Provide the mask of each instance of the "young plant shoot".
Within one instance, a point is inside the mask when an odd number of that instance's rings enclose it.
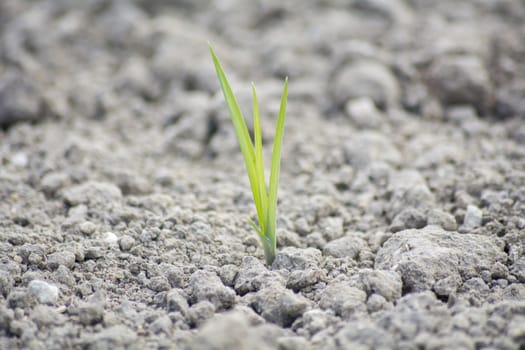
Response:
[[[255,87],[252,82],[253,102],[254,140],[252,141],[243,116],[217,56],[210,44],[210,50],[217,73],[218,79],[225,98],[244,160],[258,217],[258,225],[250,221],[259,236],[262,243],[267,264],[271,265],[275,257],[276,251],[276,227],[277,195],[280,167],[280,160],[286,110],[288,79],[286,78],[284,84],[273,147],[269,185],[267,188],[265,181],[263,156],[262,151],[262,142],[258,103]]]

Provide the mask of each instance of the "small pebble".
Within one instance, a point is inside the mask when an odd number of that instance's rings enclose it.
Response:
[[[65,251],[60,251],[62,252],[58,252],[51,254],[47,257],[47,261],[49,268],[54,269],[58,268],[61,264],[62,265],[68,268],[72,268],[74,266],[75,262],[75,254],[71,252]]]
[[[79,225],[79,229],[81,233],[88,235],[92,235],[96,230],[96,226],[94,223],[87,221],[85,221]]]
[[[23,316],[23,309],[31,307],[34,303],[34,299],[30,296],[33,295],[24,291],[16,290],[10,292],[7,299],[7,304],[10,308],[15,310],[15,318],[22,318]],[[16,313],[17,310],[21,310],[22,316],[18,317]]]
[[[103,307],[97,304],[93,304],[89,303],[82,306],[78,309],[79,322],[84,325],[94,325],[103,321],[104,317],[104,311]]]
[[[473,205],[468,205],[467,208],[464,219],[464,228],[470,230],[481,226],[482,220],[482,211],[477,207]]]
[[[167,278],[163,276],[157,276],[150,279],[149,288],[156,292],[169,291],[171,287]]]
[[[55,303],[58,299],[59,291],[58,287],[44,281],[40,280],[33,280],[28,284],[28,289],[31,294],[35,296],[38,301],[43,304],[51,304]]]
[[[506,288],[509,284],[508,280],[504,279],[498,279],[497,281],[497,285],[502,288]]]
[[[367,308],[368,312],[372,313],[375,312],[380,311],[387,302],[385,298],[383,296],[374,293],[368,298],[367,303]]]
[[[294,225],[295,229],[299,235],[303,236],[307,234],[311,231],[311,229],[306,218],[302,217],[301,217],[297,219]]]
[[[118,244],[119,242],[120,249],[123,251],[129,251],[135,244],[135,239],[132,237],[128,235],[125,235],[120,238]]]
[[[37,265],[41,263],[43,259],[41,255],[39,254],[31,253],[28,257],[28,261],[30,264]]]
[[[104,255],[102,249],[99,247],[90,247],[86,249],[85,254],[85,258],[88,259],[98,259],[100,258]]]
[[[491,272],[487,270],[484,270],[480,272],[480,276],[485,283],[490,283],[492,280]]]
[[[172,322],[169,316],[165,315],[163,316],[162,316],[157,319],[150,325],[149,330],[155,334],[164,333],[168,335],[170,334],[170,331],[172,326]]]
[[[453,215],[437,209],[431,209],[427,214],[428,225],[437,225],[448,231],[455,231],[457,228],[457,224],[455,219]]]
[[[215,312],[215,307],[211,302],[207,301],[201,301],[191,306],[188,312],[188,318],[192,326],[198,327],[213,316]]]
[[[9,326],[9,333],[18,337],[20,337],[23,333],[23,331],[25,327],[25,323],[21,321],[17,320],[15,320],[11,322]]]
[[[109,245],[117,245],[118,243],[118,239],[117,235],[112,232],[106,232],[104,236],[104,242]]]
[[[376,128],[380,126],[382,121],[382,116],[380,111],[376,107],[373,100],[368,97],[358,97],[360,98],[351,99],[346,103],[345,108],[346,113],[355,125],[362,128]]]
[[[28,155],[26,153],[20,152],[18,153],[17,153],[11,158],[11,162],[16,166],[22,168],[26,167],[28,165],[29,161]]]
[[[492,277],[493,278],[498,279],[503,278],[501,279],[506,279],[509,273],[508,267],[502,263],[500,262],[496,262],[492,267],[491,271]]]
[[[168,311],[173,312],[179,312],[184,315],[187,315],[189,307],[186,299],[180,291],[176,289],[172,289],[167,293],[166,298],[166,302]]]

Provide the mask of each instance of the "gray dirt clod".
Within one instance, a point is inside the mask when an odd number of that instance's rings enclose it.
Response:
[[[371,131],[363,131],[344,144],[343,147],[345,158],[349,164],[358,169],[363,169],[373,161],[381,161],[393,165],[399,164],[402,160],[402,156],[398,149],[389,139],[379,132]]]
[[[138,337],[136,333],[128,327],[123,325],[115,325],[93,334],[85,335],[79,340],[82,345],[90,348],[105,349],[116,349],[133,348],[132,345]]]
[[[373,348],[382,349],[386,349],[390,346],[395,343],[395,337],[385,330],[370,322],[359,322],[353,321],[345,325],[345,327],[338,331],[335,335],[336,345],[335,349],[339,350],[348,349],[368,349]]]
[[[251,298],[252,300],[251,304],[255,311],[268,321],[283,327],[288,327],[307,310],[309,303],[307,299],[282,287],[274,286],[270,286],[259,291]]]
[[[361,251],[367,248],[366,242],[362,238],[349,234],[349,235],[332,241],[326,244],[323,250],[323,254],[326,256],[331,256],[337,258],[341,258],[348,257],[357,260]]]
[[[90,205],[101,204],[106,204],[122,198],[122,191],[116,186],[110,183],[98,182],[91,181],[65,189],[63,196],[64,200],[71,206],[76,206],[82,204]]]
[[[368,295],[375,294],[382,296],[388,301],[394,302],[401,297],[402,289],[402,282],[401,277],[397,272],[384,270],[364,269],[359,271],[358,278],[359,281]]]
[[[44,327],[48,327],[59,326],[63,325],[66,321],[66,317],[62,314],[58,312],[56,308],[45,305],[37,305],[33,310],[30,317],[37,326],[41,328]]]
[[[0,295],[7,297],[7,296],[13,288],[14,282],[13,278],[10,276],[8,271],[0,271]]]
[[[278,270],[283,269],[288,271],[303,270],[316,267],[321,259],[321,253],[318,249],[312,248],[301,249],[301,248],[288,247],[280,250],[277,254],[271,268]]]
[[[436,299],[435,295],[431,292],[425,292],[421,293],[412,293],[405,296],[399,300],[395,307],[386,313],[380,316],[378,324],[385,330],[397,337],[407,338],[411,338],[433,329],[439,329],[447,326],[442,321],[450,318],[450,312],[445,304]]]
[[[187,345],[183,348],[189,350],[227,349],[238,350],[246,349],[263,350],[276,349],[276,340],[274,336],[275,330],[267,328],[268,326],[254,326],[250,324],[249,317],[242,312],[234,311],[224,314],[218,315],[206,323],[204,327],[187,341]]]
[[[453,276],[448,276],[438,280],[433,284],[433,289],[437,296],[442,297],[448,297],[456,292],[462,282],[458,275],[451,275]]]
[[[72,268],[74,266],[75,262],[75,254],[71,252],[65,251],[61,252],[58,252],[51,254],[47,256],[47,264],[50,269],[56,269],[61,265],[62,265],[68,268]]]
[[[320,219],[319,226],[322,234],[325,239],[331,240],[342,237],[344,235],[343,218],[338,216],[336,217],[325,217]]]
[[[321,281],[326,280],[326,274],[324,270],[320,269],[308,269],[306,270],[297,270],[293,271],[287,276],[286,283],[286,287],[293,290],[297,292],[303,289],[316,284]]]
[[[42,100],[40,92],[35,82],[17,71],[8,71],[0,80],[0,126],[4,127],[9,126],[15,123],[27,121],[39,121],[42,117]]]
[[[235,301],[235,294],[234,290],[228,287],[224,286],[220,278],[215,273],[203,270],[199,270],[192,274],[190,281],[191,297],[191,303],[197,303],[203,301],[208,301],[212,303],[217,310],[223,310],[231,308]]]
[[[171,334],[172,325],[172,321],[168,315],[165,315],[158,318],[153,322],[151,324],[149,328],[149,330],[155,334],[159,334],[163,333],[167,335]]]
[[[379,127],[384,117],[380,111],[376,107],[375,103],[370,98],[366,97],[363,97],[350,100],[346,103],[345,108],[346,113],[350,119],[357,127],[364,128],[375,129]]]
[[[410,220],[412,223],[422,225],[426,218],[422,217],[420,213],[424,211],[425,209],[433,207],[435,200],[434,196],[426,184],[415,185],[409,187],[401,186],[394,189],[389,204],[387,215],[392,218],[394,218],[405,210],[409,208],[417,210],[414,214],[415,220],[410,219],[409,214],[405,220],[399,220],[402,222]]]
[[[435,225],[439,226],[448,231],[455,231],[457,228],[457,224],[454,216],[438,209],[432,209],[427,212],[427,225]]]
[[[387,303],[386,299],[382,296],[377,294],[373,294],[368,297],[366,304],[368,313],[373,313],[381,310],[386,307]],[[391,309],[392,305],[393,304],[388,304]]]
[[[152,278],[151,278],[149,282],[148,287],[154,291],[158,292],[167,291],[171,288],[170,284],[168,280],[165,276],[157,276]]]
[[[370,97],[378,107],[383,109],[395,105],[399,99],[399,89],[397,81],[389,69],[380,63],[364,60],[352,63],[344,67],[338,75],[335,81],[334,96],[335,100],[338,104],[343,105],[351,98]]]
[[[467,234],[460,234],[456,232],[445,231],[435,226],[429,226],[420,230],[407,230],[396,233],[388,240],[378,252],[375,262],[375,268],[397,271],[401,275],[403,282],[403,289],[407,291],[422,291],[430,289],[437,281],[450,276],[456,276],[465,280],[478,274],[483,270],[490,270],[491,266],[497,262],[504,262],[506,258],[501,242],[493,237]]]
[[[273,285],[284,286],[286,282],[282,276],[275,272],[268,270],[264,264],[257,258],[250,256],[243,257],[243,259],[238,273],[235,280],[234,289],[239,295],[243,295],[247,293],[257,291],[263,287],[267,287]]]
[[[192,305],[188,312],[187,317],[191,326],[195,327],[199,327],[203,325],[207,320],[213,317],[216,309],[214,305],[210,301],[204,300]]]
[[[431,83],[442,103],[446,105],[463,104],[471,104],[477,109],[479,113],[483,114],[491,104],[493,98],[489,75],[482,60],[475,56],[465,55],[453,55],[440,57],[434,62],[430,68],[429,76]]]
[[[78,316],[78,319],[81,324],[86,326],[93,325],[103,322],[104,318],[104,309],[102,305],[93,303],[85,303],[77,308],[75,311]]]
[[[166,294],[166,298],[167,310],[171,312],[179,312],[183,315],[189,314],[188,313],[189,308],[187,300],[184,296],[180,291],[176,289],[172,289]]]
[[[522,257],[517,260],[511,265],[510,272],[515,276],[517,280],[523,283],[524,283],[525,279],[525,258]]]
[[[352,286],[347,282],[342,282],[334,283],[328,286],[321,294],[319,302],[319,306],[323,309],[332,310],[339,316],[345,319],[348,319],[353,317],[357,317],[367,310],[365,304],[367,295],[364,291]]]
[[[298,333],[305,334],[309,336],[313,336],[317,333],[328,330],[337,323],[338,318],[332,310],[322,310],[317,308],[306,311],[298,322],[294,323],[294,329],[297,329]]]
[[[14,311],[10,309],[4,308],[6,307],[1,307],[0,310],[0,328],[3,332],[9,329],[10,324],[14,317]]]
[[[427,218],[425,214],[420,210],[413,208],[406,208],[399,213],[394,217],[390,226],[390,230],[393,232],[396,232],[407,229],[419,229],[425,227],[427,224]]]

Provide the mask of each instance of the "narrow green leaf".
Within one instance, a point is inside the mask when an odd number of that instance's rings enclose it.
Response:
[[[279,178],[281,152],[286,112],[288,85],[288,78],[285,79],[277,123],[273,149],[269,185],[267,189],[264,172],[264,164],[262,150],[262,136],[257,96],[255,87],[252,82],[253,102],[254,137],[253,142],[248,131],[246,124],[231,88],[221,65],[213,49],[209,43],[210,50],[217,73],[221,88],[225,98],[234,128],[243,156],[250,182],[251,189],[258,216],[259,226],[250,219],[250,223],[259,236],[262,243],[267,264],[271,265],[275,258],[276,246],[276,226],[277,204],[277,194]]]
[[[260,200],[262,211],[263,216],[259,216],[259,222],[263,233],[265,231],[266,223],[267,201],[267,191],[265,182],[264,167],[263,157],[262,150],[262,144],[261,127],[260,123],[258,103],[256,91],[254,84],[252,82],[253,102],[254,132],[255,160],[256,166],[257,180],[259,187],[258,193],[259,193]]]
[[[284,133],[284,127],[286,111],[288,84],[288,78],[286,78],[281,99],[280,108],[277,123],[273,149],[268,199],[267,226],[266,234],[271,236],[272,242],[275,246],[276,217],[277,203],[277,194],[279,178],[281,153],[282,141]]]
[[[248,218],[248,220],[253,229],[256,231],[262,241],[264,239],[263,234],[260,227],[257,226],[254,221],[250,218]]]
[[[243,116],[221,65],[211,45],[208,46],[210,50],[216,70],[217,74],[228,108],[237,138],[243,155],[256,208],[259,218],[264,218],[259,193],[259,187],[257,183],[257,176],[255,156],[254,147],[252,142]]]

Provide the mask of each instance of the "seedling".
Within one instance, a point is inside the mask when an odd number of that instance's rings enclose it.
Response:
[[[288,83],[288,78],[285,79],[280,105],[273,148],[269,186],[266,186],[262,150],[262,140],[257,97],[255,86],[251,83],[253,98],[254,140],[252,141],[243,116],[217,56],[210,44],[210,50],[217,73],[218,79],[225,98],[244,160],[258,217],[258,225],[250,220],[253,227],[258,234],[262,243],[267,264],[271,265],[275,257],[276,251],[276,228],[277,194],[279,178],[282,141],[284,132]]]

